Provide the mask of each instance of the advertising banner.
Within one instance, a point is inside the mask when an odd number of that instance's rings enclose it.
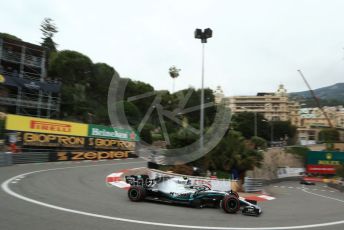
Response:
[[[34,147],[61,148],[68,148],[81,149],[92,150],[96,149],[115,150],[135,150],[136,142],[132,141],[132,142],[120,140],[108,139],[88,137],[76,136],[72,136],[52,134],[41,133],[25,132],[17,132],[17,145],[22,146],[28,147],[29,146]]]
[[[310,173],[328,174],[335,174],[336,170],[335,171],[335,166],[329,165],[307,165],[307,172]]]
[[[0,75],[0,83],[11,86],[20,87],[26,88],[32,90],[41,90],[46,92],[59,93],[61,88],[61,84],[59,83],[52,83],[37,81],[30,80],[28,79],[20,78],[17,76]]]
[[[308,152],[307,153],[307,164],[312,165],[334,165],[332,166],[340,165],[340,163],[344,163],[344,152],[332,151],[310,151]]]
[[[57,151],[55,152],[50,152],[50,161],[71,161],[92,160],[117,159],[134,158],[139,157],[133,152],[135,151]]]
[[[56,120],[46,119],[16,115],[9,114],[7,117],[6,124],[5,128],[8,130],[17,131],[36,132],[39,133],[58,134],[67,135],[84,136],[88,136],[88,125],[79,123],[69,122]]]
[[[89,124],[88,129],[88,136],[90,137],[94,137],[110,139],[117,139],[131,141],[139,141],[139,135],[133,131],[129,130],[116,128],[98,125]]]

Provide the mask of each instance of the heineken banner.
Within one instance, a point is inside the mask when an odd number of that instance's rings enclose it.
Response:
[[[98,125],[94,125],[90,124],[89,126],[88,124],[88,136],[90,137],[94,137],[112,139],[117,139],[129,141],[139,141],[139,135],[133,131],[129,130],[122,129],[104,126]]]

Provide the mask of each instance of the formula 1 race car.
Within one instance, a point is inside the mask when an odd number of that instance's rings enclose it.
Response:
[[[239,196],[238,193],[231,190],[226,192],[213,190],[207,185],[190,185],[190,180],[183,177],[158,177],[154,179],[150,179],[147,175],[141,175],[137,176],[126,176],[126,182],[131,185],[128,191],[128,196],[131,201],[136,202],[145,200],[161,202],[171,204],[177,204],[189,206],[196,208],[211,207],[220,207],[227,213],[235,214],[241,209],[243,215],[258,216],[262,213],[262,209],[258,206],[256,201],[252,200],[248,200]]]
[[[300,184],[309,185],[315,185],[315,183],[311,181],[305,179],[301,179],[300,182]]]

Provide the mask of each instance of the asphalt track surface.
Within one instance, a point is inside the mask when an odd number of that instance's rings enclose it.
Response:
[[[66,230],[123,229],[127,230],[182,229],[282,229],[344,229],[344,194],[320,184],[313,186],[303,186],[295,182],[285,182],[271,185],[264,188],[277,199],[260,203],[264,213],[259,217],[244,216],[240,213],[232,215],[224,213],[221,209],[199,209],[146,202],[135,203],[128,200],[126,191],[115,187],[109,186],[105,183],[106,176],[119,170],[146,166],[145,161],[138,159],[127,159],[129,160],[97,162],[30,164],[0,168],[0,180],[2,184],[0,192],[0,230],[29,229],[40,230],[61,229]],[[30,173],[23,176],[17,176],[26,173]]]

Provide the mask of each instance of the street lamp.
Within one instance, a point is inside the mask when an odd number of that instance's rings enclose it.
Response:
[[[201,89],[201,99],[200,118],[200,151],[202,155],[203,153],[203,147],[204,143],[203,143],[204,119],[204,56],[205,52],[204,47],[205,49],[205,43],[207,43],[207,39],[212,37],[212,30],[209,28],[203,30],[197,28],[194,33],[194,37],[197,39],[201,39],[202,47],[202,71]]]
[[[173,66],[169,68],[169,72],[170,76],[172,79],[173,80],[172,93],[174,93],[175,89],[175,80],[179,75],[179,73],[181,69],[177,69],[177,67],[175,66]]]

